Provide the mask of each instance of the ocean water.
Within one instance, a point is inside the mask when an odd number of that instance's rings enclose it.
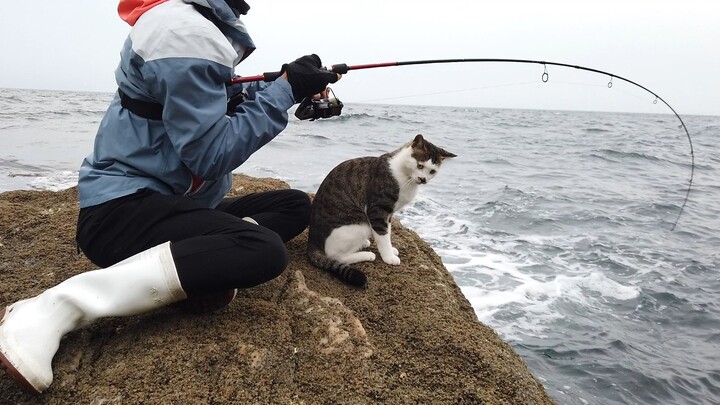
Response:
[[[420,190],[415,203],[397,216],[404,225],[420,234],[438,253],[482,321],[495,329],[522,357],[558,404],[720,404],[720,393],[720,148],[717,144],[720,116],[682,116],[692,137],[695,153],[695,176],[689,200],[675,230],[671,230],[685,197],[691,168],[690,146],[677,118],[671,114],[640,114],[349,104],[340,117],[312,122],[292,119],[286,131],[250,158],[238,171],[251,176],[281,178],[297,189],[314,192],[328,171],[345,159],[379,154],[396,149],[421,132],[432,142],[459,155],[445,164],[436,178]],[[19,189],[62,189],[76,184],[77,167],[92,148],[94,133],[112,94],[0,89],[0,191]]]

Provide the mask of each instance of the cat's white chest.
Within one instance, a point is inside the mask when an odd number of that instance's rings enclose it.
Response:
[[[401,188],[399,194],[398,199],[394,207],[394,212],[398,211],[410,203],[415,198],[417,191],[417,185],[412,184],[405,187]]]

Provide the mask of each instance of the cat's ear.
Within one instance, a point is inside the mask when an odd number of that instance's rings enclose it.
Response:
[[[414,139],[411,145],[413,149],[417,149],[422,148],[424,149],[425,141],[422,135],[423,134],[418,134]]]
[[[453,158],[458,156],[441,148],[439,148],[439,155],[442,161],[443,160],[447,158]]]

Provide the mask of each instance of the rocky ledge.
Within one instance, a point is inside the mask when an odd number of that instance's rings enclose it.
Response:
[[[519,356],[492,329],[481,323],[435,252],[415,233],[395,222],[393,239],[403,261],[400,266],[389,266],[379,261],[362,265],[369,278],[368,289],[353,289],[309,265],[305,255],[306,233],[288,243],[291,261],[285,273],[270,283],[242,292],[228,307],[209,314],[193,314],[176,305],[138,316],[104,319],[64,337],[53,363],[55,381],[40,398],[23,393],[6,375],[0,375],[0,404],[133,404],[138,403],[227,404],[554,404]],[[95,268],[77,249],[73,238],[78,207],[76,188],[60,191],[14,191],[0,194],[0,306],[33,296],[73,275]],[[234,195],[287,187],[282,181],[235,176]]]

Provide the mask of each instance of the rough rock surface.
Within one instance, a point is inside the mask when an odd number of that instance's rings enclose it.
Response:
[[[518,355],[489,328],[481,323],[435,252],[412,231],[395,222],[393,239],[403,261],[400,266],[387,266],[380,260],[362,265],[369,278],[368,289],[353,289],[311,266],[305,256],[306,233],[287,244],[292,259],[285,273],[268,284],[242,292],[230,306],[210,314],[193,314],[176,305],[138,316],[106,319],[66,335],[53,362],[55,382],[40,398],[23,393],[7,376],[0,374],[0,404],[134,404],[139,403],[174,404],[554,404]],[[60,191],[14,191],[0,194],[0,306],[33,296],[73,275],[95,268],[76,248],[74,236],[77,207],[76,188]],[[236,175],[233,194],[288,187],[285,183],[270,179],[256,179]]]

